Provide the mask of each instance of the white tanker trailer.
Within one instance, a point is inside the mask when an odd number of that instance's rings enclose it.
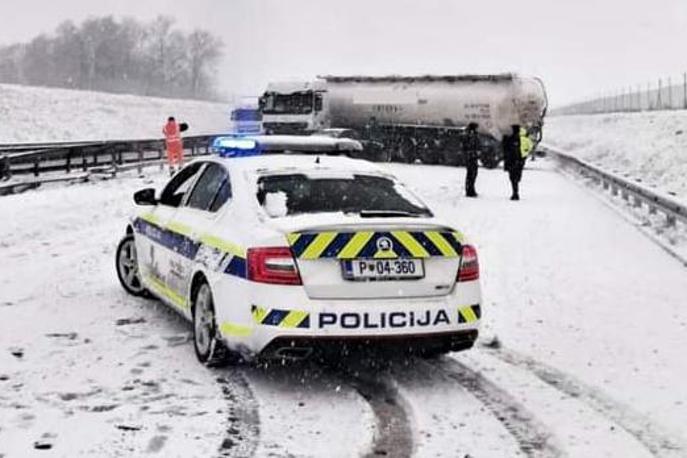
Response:
[[[365,154],[371,159],[413,161],[418,158],[427,163],[459,164],[463,162],[461,147],[462,135],[468,122],[478,123],[483,145],[481,158],[484,166],[495,167],[501,158],[500,140],[516,124],[526,128],[535,145],[541,140],[543,121],[547,107],[546,92],[540,79],[510,74],[495,75],[418,76],[412,77],[323,76],[311,83],[271,83],[260,101],[265,131],[275,133],[303,133],[325,131],[329,129],[344,129],[377,148],[367,148]]]

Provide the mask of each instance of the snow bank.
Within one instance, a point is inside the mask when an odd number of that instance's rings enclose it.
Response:
[[[683,200],[687,200],[687,111],[661,111],[663,112],[623,113],[551,117],[547,119],[544,142],[596,164],[608,170],[621,173],[668,192],[674,193]]]
[[[189,135],[214,134],[229,130],[229,118],[230,108],[228,104],[122,95],[94,92],[0,84],[0,143],[37,142],[152,138],[160,137],[162,125],[168,116],[172,115],[190,125]]]

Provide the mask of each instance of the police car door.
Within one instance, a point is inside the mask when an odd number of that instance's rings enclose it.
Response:
[[[193,163],[184,168],[172,178],[164,188],[157,205],[143,218],[145,227],[143,232],[145,236],[136,238],[137,242],[137,253],[142,273],[143,280],[147,287],[170,304],[182,310],[187,307],[185,299],[169,286],[174,283],[171,278],[172,262],[178,252],[187,253],[189,249],[189,235],[183,226],[176,223],[175,218],[178,209],[186,200],[189,192],[202,169],[203,163]]]
[[[210,162],[206,164],[184,204],[178,208],[175,217],[175,223],[184,229],[190,238],[191,244],[189,252],[177,252],[171,264],[170,287],[187,296],[191,285],[192,277],[200,265],[204,266],[206,271],[217,270],[222,258],[213,259],[214,251],[206,252],[202,250],[202,237],[216,235],[219,228],[215,227],[221,209],[231,196],[231,190],[228,172],[219,164]]]

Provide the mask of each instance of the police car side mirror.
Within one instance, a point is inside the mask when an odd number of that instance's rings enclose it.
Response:
[[[180,122],[179,128],[180,132],[184,132],[188,130],[189,129],[189,125],[187,123],[183,122],[181,124]]]
[[[145,188],[147,189],[140,190],[134,193],[134,200],[137,205],[157,205],[158,202],[155,196],[155,189],[151,188]]]

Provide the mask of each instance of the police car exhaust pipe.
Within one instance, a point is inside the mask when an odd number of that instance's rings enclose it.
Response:
[[[294,360],[302,359],[306,359],[313,353],[313,349],[309,347],[292,347],[283,347],[279,348],[275,351],[275,355],[279,358],[288,359],[296,359]]]

